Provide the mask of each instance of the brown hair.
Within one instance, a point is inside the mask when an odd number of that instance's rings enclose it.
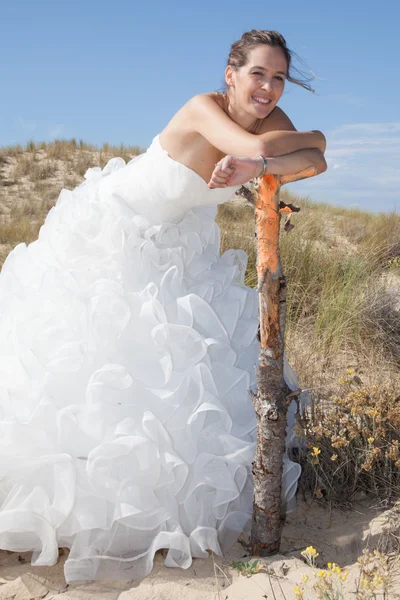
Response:
[[[259,44],[264,44],[276,47],[280,47],[284,53],[287,64],[287,80],[308,90],[315,93],[315,90],[308,84],[314,77],[299,79],[293,76],[290,72],[291,67],[301,75],[303,75],[299,70],[292,66],[292,56],[299,56],[295,53],[288,49],[285,38],[277,31],[265,30],[256,30],[254,29],[243,34],[241,39],[232,44],[227,64],[236,70],[248,63],[247,62],[250,51]]]

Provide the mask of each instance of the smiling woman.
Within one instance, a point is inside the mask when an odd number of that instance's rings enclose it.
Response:
[[[277,105],[284,91],[286,80],[313,91],[306,80],[295,79],[291,74],[291,54],[282,35],[277,32],[254,30],[244,34],[240,40],[232,45],[225,73],[226,93],[213,92],[196,96],[179,110],[160,135],[160,142],[173,158],[194,170],[211,183],[209,187],[228,186],[243,183],[260,173],[262,161],[255,158],[259,155],[269,158],[285,155],[284,160],[270,161],[268,173],[284,175],[296,173],[309,167],[315,167],[320,174],[327,169],[324,157],[326,142],[324,135],[319,131],[297,132],[292,122]],[[223,163],[231,165],[229,170],[213,172],[215,166],[226,154],[231,158]],[[234,157],[246,157],[247,161],[237,161]]]
[[[34,243],[18,245],[6,258],[0,277],[0,549],[32,552],[33,565],[55,565],[60,545],[71,549],[64,566],[67,582],[98,579],[139,579],[151,571],[156,550],[167,549],[166,566],[188,568],[193,557],[208,558],[210,550],[222,556],[251,524],[253,496],[251,465],[254,453],[257,420],[248,390],[256,384],[254,366],[258,358],[258,293],[244,284],[247,257],[243,251],[230,250],[220,255],[220,232],[215,220],[218,204],[227,202],[242,185],[260,173],[265,157],[271,173],[288,173],[324,163],[325,137],[319,132],[298,132],[277,105],[287,81],[291,81],[286,44],[277,32],[253,31],[234,44],[226,71],[227,93],[199,94],[182,107],[144,153],[126,164],[121,158],[111,159],[104,169],[92,168],[85,173],[86,181],[71,191],[63,190]],[[293,510],[300,467],[284,456],[282,496],[284,510]],[[294,441],[294,418],[289,408],[286,448]],[[285,378],[291,390],[298,387],[295,376],[285,361]]]

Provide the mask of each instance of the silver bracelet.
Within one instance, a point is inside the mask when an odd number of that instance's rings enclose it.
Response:
[[[264,156],[260,155],[256,158],[262,158],[263,162],[263,169],[260,175],[257,176],[259,177],[263,177],[265,174],[267,170],[268,166],[268,162],[266,158]]]

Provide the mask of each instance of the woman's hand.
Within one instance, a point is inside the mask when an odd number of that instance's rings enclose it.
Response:
[[[261,158],[250,158],[238,157],[227,155],[220,161],[216,165],[210,179],[208,186],[210,189],[234,186],[243,184],[256,177],[260,174],[263,168],[263,163]]]

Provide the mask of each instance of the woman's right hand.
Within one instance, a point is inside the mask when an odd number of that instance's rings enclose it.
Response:
[[[235,157],[231,155],[227,155],[216,164],[208,185],[210,189],[229,187],[243,184],[258,176],[263,171],[263,162],[260,157],[256,158]]]

